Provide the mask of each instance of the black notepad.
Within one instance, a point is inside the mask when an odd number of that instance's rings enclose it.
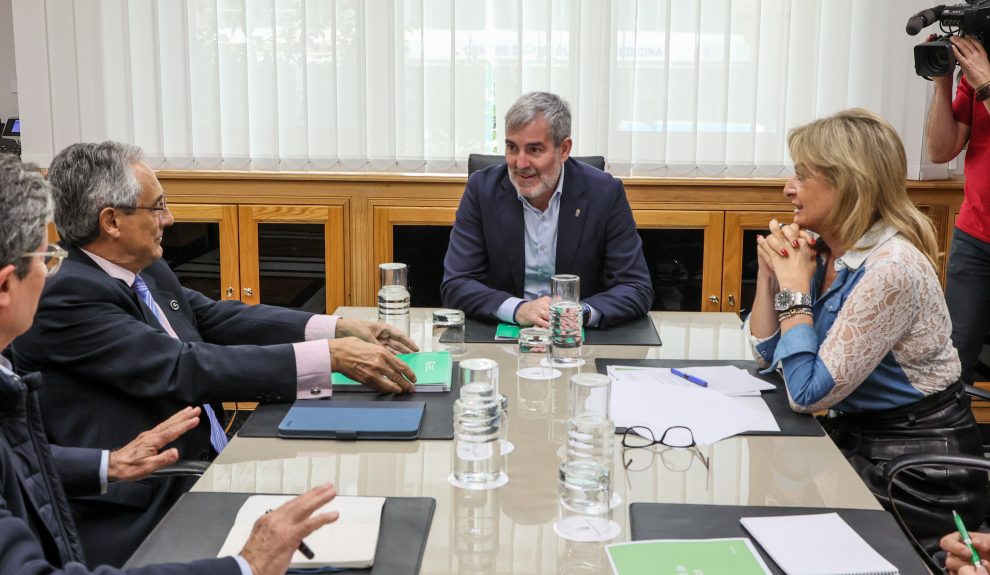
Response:
[[[278,427],[278,437],[347,440],[370,439],[390,440],[413,439],[418,437],[424,411],[425,403],[421,401],[391,402],[370,401],[297,400],[288,411]]]

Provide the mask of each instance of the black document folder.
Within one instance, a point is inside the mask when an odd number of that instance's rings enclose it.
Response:
[[[592,345],[661,346],[661,340],[649,315],[604,329],[594,328],[585,328],[585,345]],[[465,341],[469,343],[486,343],[499,342],[495,338],[498,323],[479,320],[475,318],[467,318],[465,325]]]
[[[459,397],[460,385],[460,371],[455,361],[452,373],[450,392],[424,392],[408,394],[379,394],[358,392],[334,393],[332,401],[355,401],[398,402],[420,401],[426,404],[418,439],[453,439],[453,403]],[[251,437],[274,438],[279,437],[278,427],[293,403],[260,404],[238,431],[237,435],[241,437]]]
[[[215,557],[222,546],[241,506],[247,498],[255,494],[190,492],[183,495],[126,563],[127,568],[167,562],[188,561]],[[374,566],[369,569],[358,569],[334,572],[340,574],[359,573],[377,575],[414,575],[419,572],[436,503],[433,498],[388,497],[384,505]]]
[[[665,539],[704,539],[738,537],[750,537],[740,523],[742,517],[798,515],[835,512],[882,556],[897,567],[901,575],[927,575],[929,571],[893,518],[887,511],[877,510],[785,507],[734,506],[712,505],[642,503],[632,503],[630,507],[631,539],[636,540]],[[778,575],[784,573],[754,541],[755,545],[773,574]]]
[[[778,424],[780,431],[749,431],[739,435],[746,436],[774,435],[797,436],[825,436],[825,431],[812,415],[795,412],[791,409],[783,382],[777,374],[761,374],[755,362],[751,361],[695,360],[619,359],[599,358],[595,360],[598,373],[607,374],[607,365],[615,365],[668,368],[673,367],[730,365],[748,370],[753,376],[775,384],[778,389],[771,391],[763,391],[761,395]],[[616,433],[623,433],[625,428],[617,428]]]
[[[423,401],[389,402],[369,401],[297,400],[288,411],[278,427],[278,436],[288,438],[331,439],[346,440],[376,439],[383,440],[410,440],[418,437],[425,405]]]

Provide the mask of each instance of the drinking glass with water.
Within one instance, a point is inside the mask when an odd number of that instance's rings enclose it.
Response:
[[[577,275],[569,274],[558,274],[551,277],[550,327],[552,336],[552,356],[555,363],[559,365],[578,365],[581,361],[583,313],[583,309],[580,303],[580,279]]]
[[[378,320],[398,328],[408,335],[410,331],[410,296],[408,290],[408,269],[406,264],[391,262],[379,264],[380,278],[380,288],[378,294]]]
[[[450,482],[458,487],[475,490],[496,488],[508,481],[501,469],[502,456],[499,431],[502,407],[499,400],[498,387],[498,363],[488,358],[473,358],[460,362],[461,386],[460,397],[455,402],[453,407],[455,452],[454,470],[450,477]]]

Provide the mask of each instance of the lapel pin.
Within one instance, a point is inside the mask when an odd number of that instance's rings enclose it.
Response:
[[[575,212],[575,217],[579,217],[581,213],[581,211],[579,207]]]
[[[178,311],[179,309],[179,305],[177,301],[175,300],[171,300],[170,302],[170,306],[173,311]]]

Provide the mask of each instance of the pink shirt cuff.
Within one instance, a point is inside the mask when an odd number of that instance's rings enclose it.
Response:
[[[336,323],[339,316],[315,315],[309,321],[305,328],[305,335],[306,341],[293,344],[296,364],[297,382],[297,399],[316,399],[332,396],[332,386],[330,380],[332,370],[330,350],[326,340],[335,338]]]
[[[340,316],[324,315],[313,315],[305,327],[305,340],[308,341],[320,339],[335,339],[336,323]]]

